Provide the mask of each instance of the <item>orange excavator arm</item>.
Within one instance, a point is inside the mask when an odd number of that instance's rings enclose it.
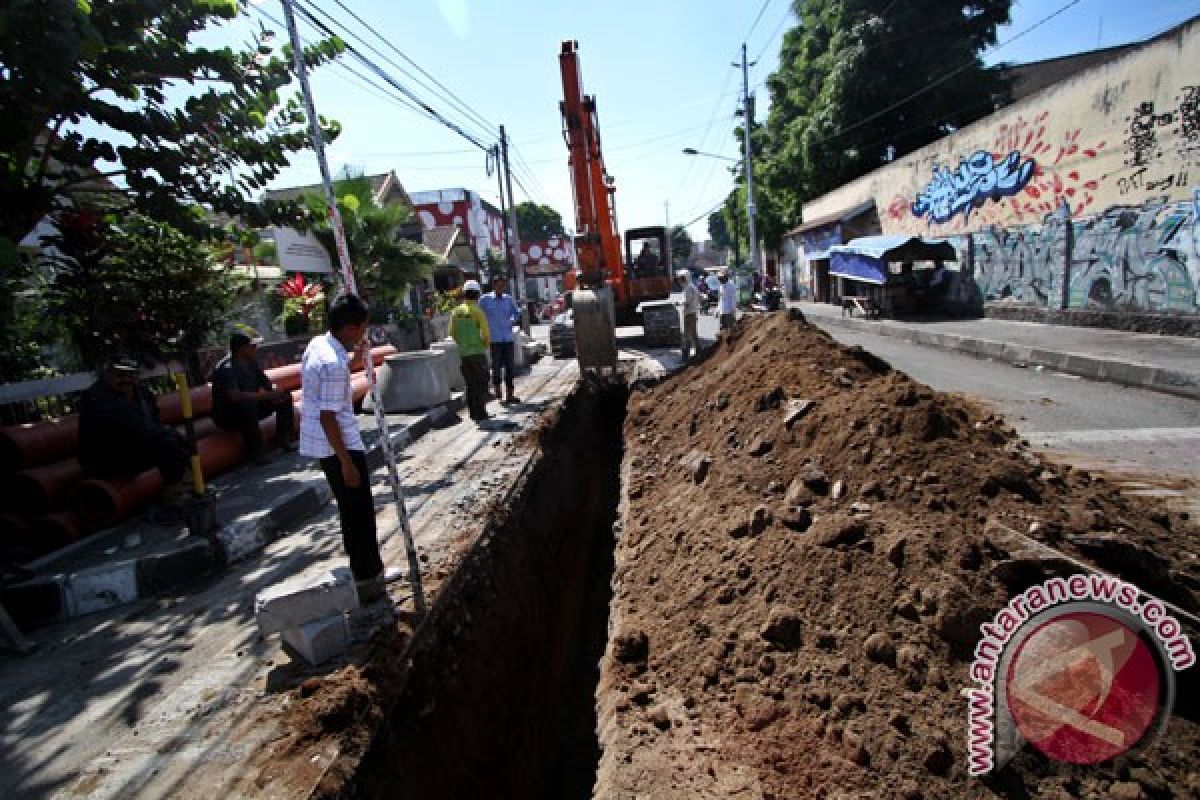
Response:
[[[577,273],[567,275],[567,289],[572,289],[575,282],[583,288],[598,288],[611,284],[616,304],[624,303],[628,294],[622,257],[621,241],[618,233],[613,198],[615,191],[614,181],[605,168],[601,146],[595,98],[584,94],[576,41],[563,41],[559,57],[564,99],[560,106],[563,122],[563,131],[569,154],[568,162],[572,178],[575,208]]]

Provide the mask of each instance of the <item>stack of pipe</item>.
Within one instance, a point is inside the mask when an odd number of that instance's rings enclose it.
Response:
[[[35,555],[56,549],[100,528],[128,518],[150,503],[162,489],[158,470],[150,470],[127,480],[86,478],[77,458],[78,417],[72,416],[51,421],[0,427],[0,484],[5,500],[0,516],[0,549],[13,545],[22,553]],[[211,419],[212,400],[211,385],[190,388],[199,455],[205,476],[211,478],[235,467],[245,458],[239,433],[220,430]],[[300,364],[294,364],[266,370],[267,377],[279,388],[290,391],[298,410],[302,397]],[[177,425],[182,422],[182,403],[178,393],[158,397],[159,416],[165,424]],[[359,371],[351,377],[355,402],[360,402],[367,392],[366,375]],[[392,346],[373,348],[371,361],[377,366],[397,350]],[[259,424],[265,441],[274,440],[275,424],[273,416]],[[361,370],[361,361],[353,359],[351,370]]]

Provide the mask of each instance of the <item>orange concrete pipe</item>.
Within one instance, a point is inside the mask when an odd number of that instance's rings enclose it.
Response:
[[[280,389],[293,390],[300,387],[302,379],[302,372],[301,365],[298,363],[270,369],[264,371],[270,381]]]
[[[77,540],[85,534],[95,530],[95,526],[90,526],[73,512],[64,511],[40,515],[30,519],[30,544],[40,552],[51,552]]]
[[[161,421],[166,424],[174,425],[182,423],[184,418],[181,397],[177,392],[159,397],[157,401]],[[191,401],[193,418],[207,417],[211,412],[213,403],[212,398],[211,386],[204,385],[191,388],[189,394]]]
[[[83,478],[84,472],[77,459],[72,458],[66,460],[27,469],[17,472],[8,479],[11,506],[29,515],[47,512],[57,507],[68,491]]]
[[[161,477],[157,469],[151,469],[129,480],[87,479],[80,482],[71,496],[72,507],[86,524],[106,525],[128,518],[155,499],[162,490]],[[216,429],[213,433],[199,440],[197,446],[203,473],[210,478],[225,472],[244,461],[244,447],[239,433]],[[271,416],[259,423],[264,442],[272,441],[275,434],[275,418]]]
[[[39,466],[68,458],[75,454],[78,438],[78,417],[68,416],[61,419],[45,422],[0,427],[0,471],[5,472]]]

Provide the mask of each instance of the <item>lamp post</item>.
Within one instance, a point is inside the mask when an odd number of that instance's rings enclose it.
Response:
[[[698,150],[694,148],[689,147],[682,150],[683,154],[691,156],[702,156],[736,163],[742,161],[742,159]],[[733,249],[734,266],[739,262],[738,241],[740,232],[737,222],[736,214],[733,220],[734,226]],[[755,252],[753,241],[751,244],[751,253]],[[730,172],[736,174],[736,169],[731,167]]]

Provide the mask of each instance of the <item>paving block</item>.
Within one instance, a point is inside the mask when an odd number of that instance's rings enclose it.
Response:
[[[348,650],[351,641],[349,628],[344,614],[339,613],[298,626],[285,629],[281,632],[283,642],[293,651],[310,664],[317,665],[344,653]]]
[[[82,570],[67,577],[66,594],[68,600],[69,616],[76,616],[103,610],[138,600],[137,562],[130,560]]]
[[[265,589],[257,595],[255,605],[256,618],[261,632],[268,634],[302,626],[335,615],[340,615],[359,606],[352,576],[348,568],[340,567],[327,572],[312,576],[292,579]]]

